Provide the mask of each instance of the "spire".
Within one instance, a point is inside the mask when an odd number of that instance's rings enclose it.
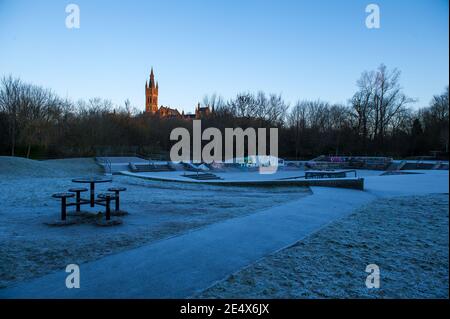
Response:
[[[156,87],[158,90],[159,85],[158,87],[158,80],[156,83]]]
[[[148,88],[148,82],[146,80],[145,87]]]
[[[153,67],[152,66],[150,76],[150,80],[149,87],[154,88],[155,86],[154,75],[153,71]]]

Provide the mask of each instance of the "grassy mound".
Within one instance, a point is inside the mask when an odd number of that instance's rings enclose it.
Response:
[[[101,168],[98,166],[93,158],[76,158],[40,161],[17,157],[0,156],[0,176],[11,178],[36,177],[64,177],[86,175],[101,173]]]

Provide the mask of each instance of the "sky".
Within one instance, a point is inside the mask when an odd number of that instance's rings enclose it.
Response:
[[[427,106],[434,95],[444,92],[449,80],[448,0],[394,0],[379,1],[343,0],[191,0],[137,1],[75,0],[69,1],[45,0],[0,0],[0,76],[13,75],[25,81],[50,88],[60,95],[74,100],[101,97],[120,105],[128,98],[134,107],[144,111],[145,101],[144,87],[152,66],[159,85],[159,104],[191,112],[206,94],[216,93],[228,100],[240,92],[264,92],[280,94],[292,105],[298,100],[319,99],[333,103],[346,103],[356,90],[356,81],[364,70],[374,70],[382,62],[389,68],[398,68],[402,73],[400,82],[406,94],[418,100],[412,107]],[[366,28],[366,5],[376,3],[380,9],[380,29]],[[80,28],[66,28],[66,6],[71,3],[78,5],[80,12]]]

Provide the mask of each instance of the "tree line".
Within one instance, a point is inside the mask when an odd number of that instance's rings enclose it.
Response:
[[[277,127],[279,131],[279,153],[281,157],[296,159],[306,159],[321,155],[385,155],[399,158],[435,154],[448,159],[449,121],[448,86],[441,94],[436,94],[428,105],[419,109],[414,109],[410,106],[415,100],[405,95],[400,84],[400,71],[396,69],[389,70],[385,65],[381,65],[375,70],[363,72],[357,82],[357,90],[346,104],[333,104],[320,100],[301,100],[290,107],[279,94],[244,92],[227,101],[215,94],[204,97],[203,104],[215,109],[212,114],[202,119],[202,128],[217,127],[223,132],[226,127],[255,127]],[[130,152],[151,156],[158,154],[167,154],[174,142],[169,140],[170,132],[177,127],[192,129],[192,121],[182,118],[163,118],[142,112],[131,106],[128,100],[121,105],[114,105],[108,100],[96,98],[74,102],[60,97],[51,90],[25,82],[11,76],[4,76],[0,84],[0,153],[4,155],[33,157],[94,156],[104,151],[108,154]]]

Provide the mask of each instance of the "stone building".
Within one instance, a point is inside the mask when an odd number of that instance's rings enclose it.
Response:
[[[157,115],[163,117],[176,117],[188,119],[200,119],[209,116],[214,111],[209,106],[201,107],[199,102],[195,110],[195,114],[184,114],[184,112],[180,113],[177,109],[166,106],[162,106],[158,107],[158,99],[159,87],[158,82],[155,82],[153,67],[151,70],[149,82],[146,81],[145,86],[145,97],[146,101],[145,106],[145,112],[150,114]]]
[[[146,105],[145,112],[150,113],[154,114],[159,111],[158,110],[158,91],[159,87],[157,81],[155,85],[155,82],[153,68],[151,70],[149,83],[146,82],[145,87]]]

